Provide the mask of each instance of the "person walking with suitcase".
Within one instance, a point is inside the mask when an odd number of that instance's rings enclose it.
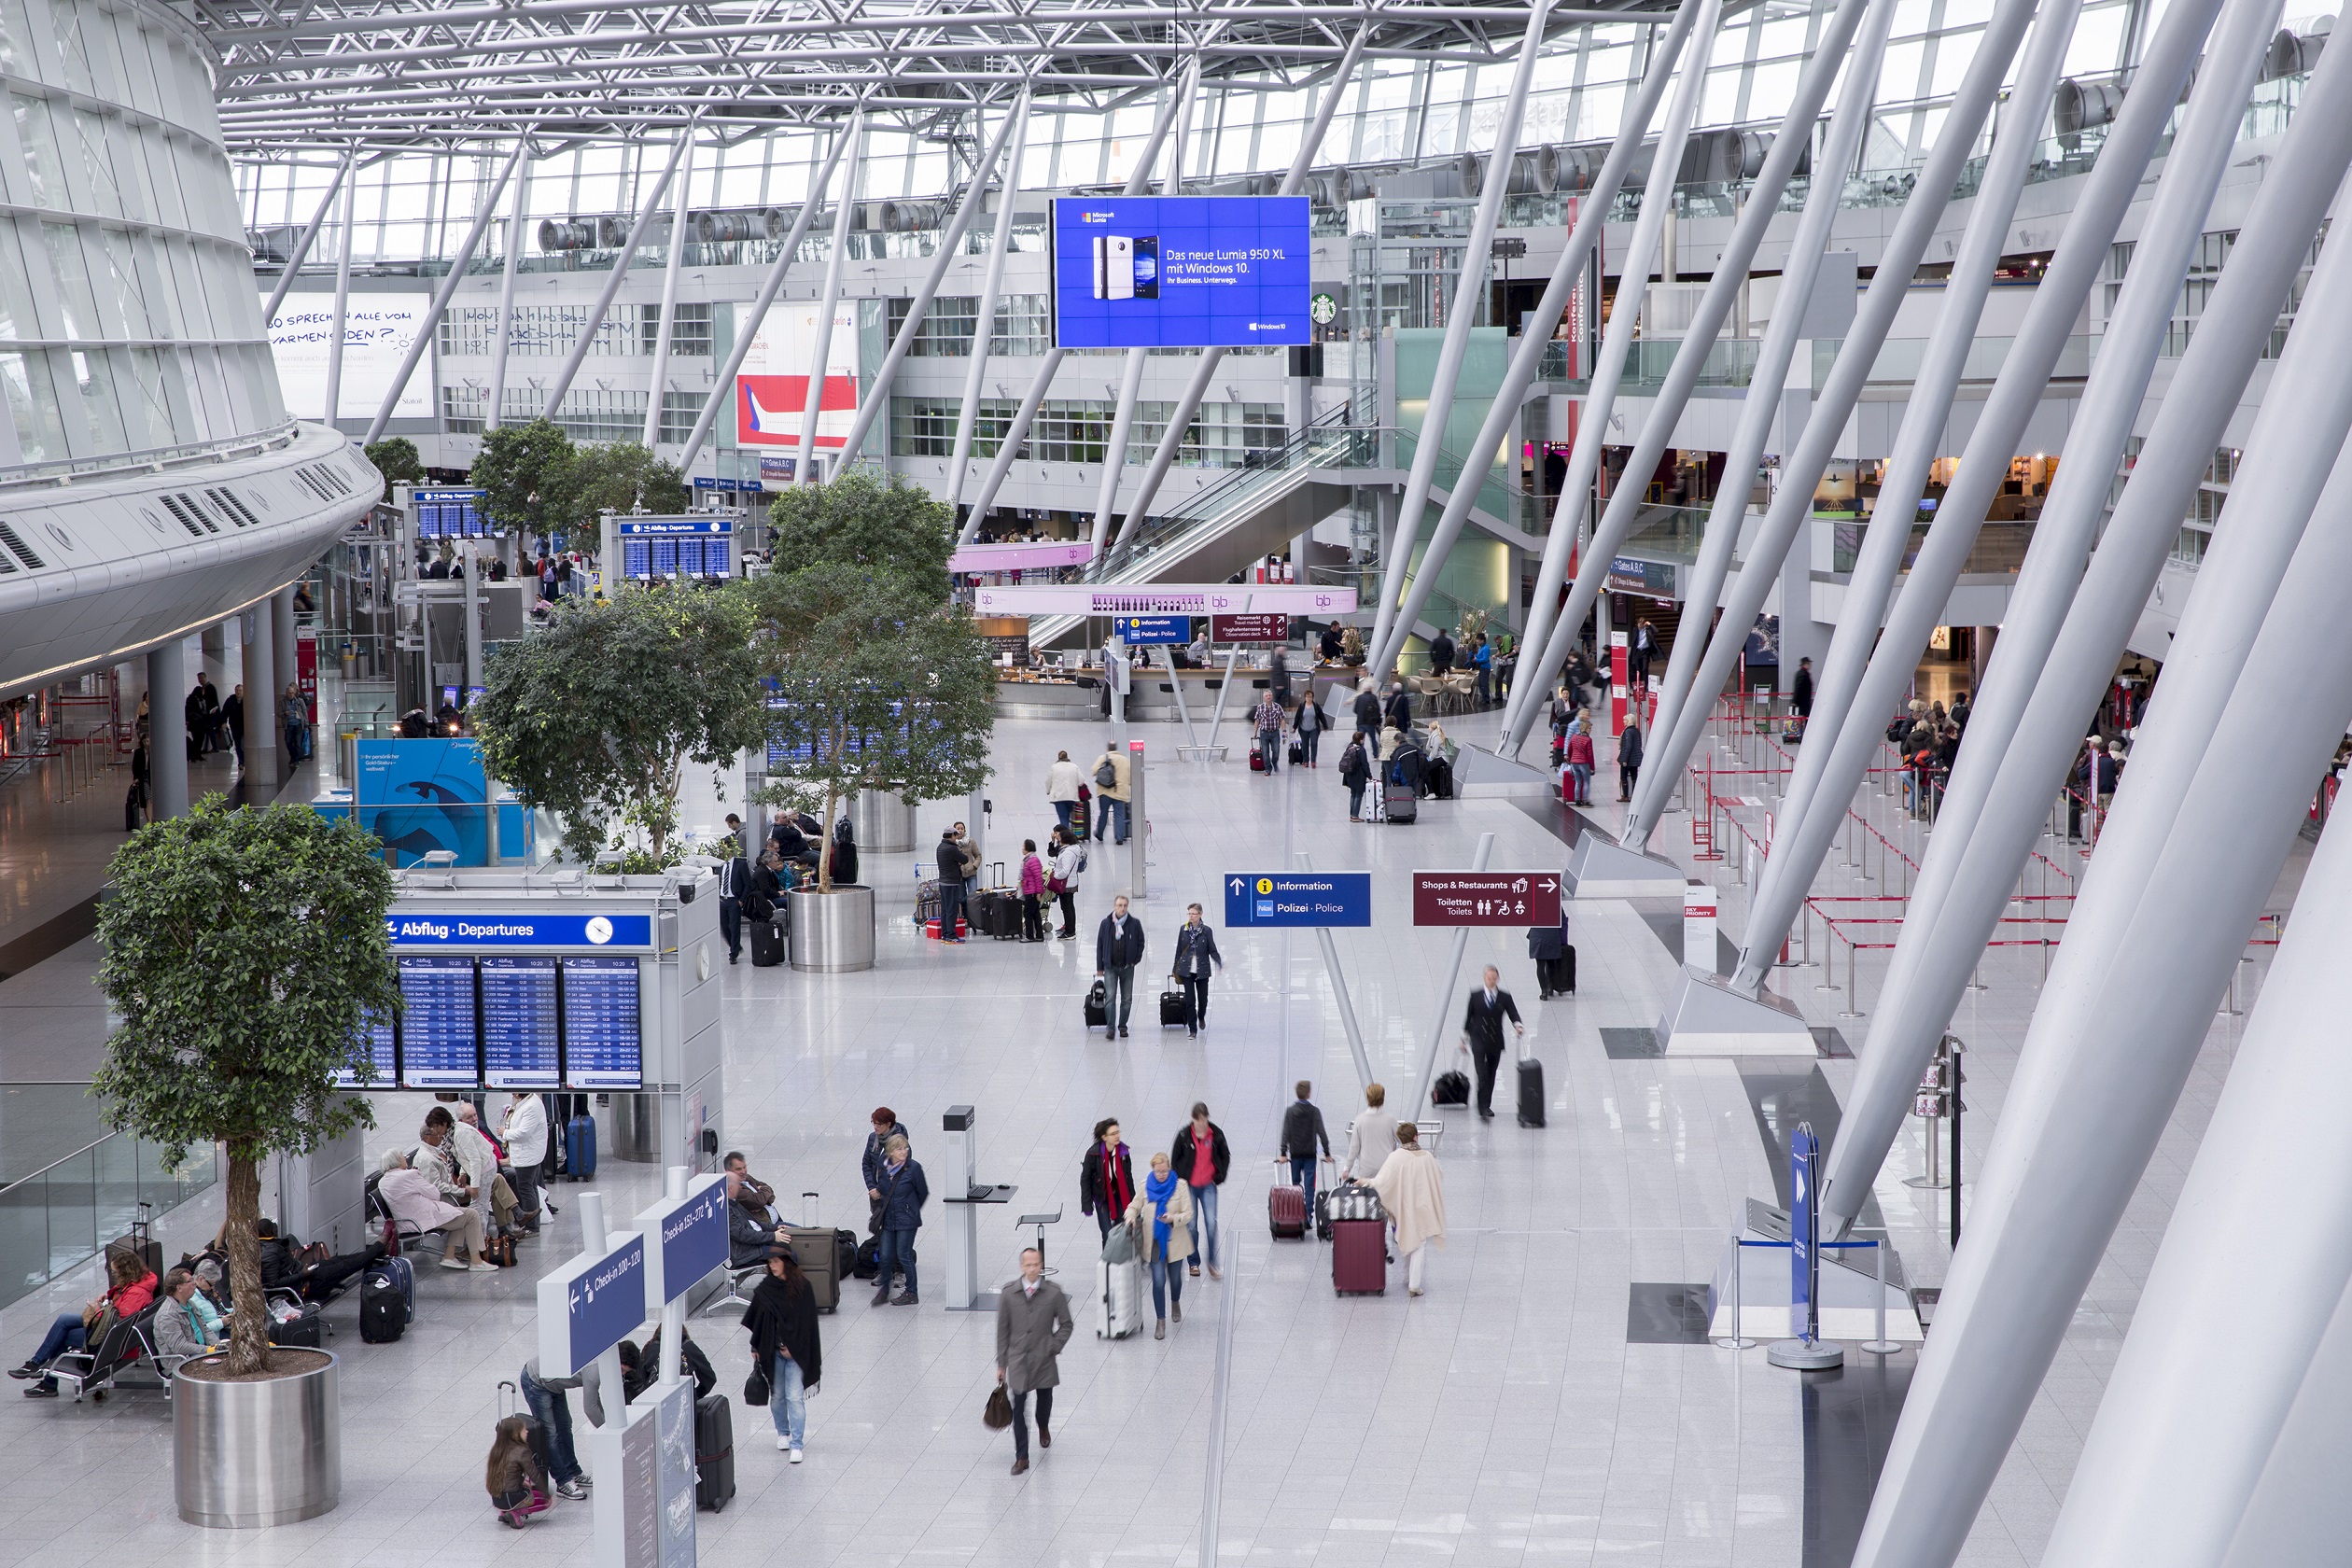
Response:
[[[1547,1000],[1556,995],[1572,995],[1575,988],[1572,945],[1568,943],[1569,918],[1567,904],[1563,900],[1561,918],[1557,925],[1531,927],[1526,933],[1530,956],[1535,964],[1539,985],[1539,1000]]]
[[[1134,996],[1134,974],[1147,945],[1141,922],[1130,914],[1127,895],[1120,894],[1113,898],[1112,911],[1098,927],[1096,979],[1105,982],[1104,1018],[1107,1038],[1127,1038]]]
[[[806,1397],[815,1391],[821,1376],[821,1344],[815,1293],[789,1245],[776,1245],[767,1253],[766,1271],[740,1320],[749,1333],[755,1365],[765,1373],[770,1390],[769,1403],[779,1450],[788,1451],[788,1463],[803,1463]]]
[[[1176,1177],[1168,1153],[1154,1154],[1142,1189],[1132,1198],[1125,1216],[1150,1267],[1155,1318],[1155,1339],[1165,1339],[1169,1316],[1182,1323],[1181,1295],[1185,1273],[1176,1267],[1193,1256],[1192,1226],[1194,1214],[1189,1185]]]
[[[1067,1295],[1057,1284],[1043,1279],[1043,1256],[1038,1247],[1029,1247],[1020,1253],[1020,1278],[1005,1285],[1000,1295],[996,1326],[997,1381],[1011,1394],[1015,1453],[1011,1475],[1026,1474],[1029,1463],[1028,1412],[1030,1394],[1035,1393],[1039,1446],[1051,1447],[1050,1424],[1054,1392],[1059,1381],[1057,1358],[1075,1330]]]
[[[1080,806],[1084,781],[1080,769],[1065,749],[1057,751],[1057,761],[1049,766],[1046,787],[1047,797],[1057,815],[1058,827],[1066,833],[1072,830],[1072,815]]]
[[[1464,1017],[1463,1048],[1474,1057],[1476,1071],[1476,1108],[1481,1119],[1492,1119],[1491,1093],[1504,1049],[1502,1024],[1506,1015],[1519,1034],[1526,1032],[1510,993],[1499,988],[1499,971],[1491,964],[1483,970],[1483,988],[1471,996]]]
[[[751,869],[749,860],[740,851],[740,820],[732,814],[728,818],[731,837],[739,850],[721,864],[719,880],[719,913],[721,936],[727,946],[730,965],[739,962],[743,941],[743,903],[750,889]]]
[[[905,1136],[894,1134],[885,1141],[885,1156],[875,1186],[881,1195],[881,1225],[876,1291],[871,1305],[910,1306],[919,1304],[914,1236],[921,1224],[921,1209],[931,1196],[921,1166],[911,1159]],[[906,1288],[894,1299],[889,1295],[893,1271],[903,1271]]]
[[[1350,1124],[1348,1138],[1349,1155],[1341,1174],[1345,1179],[1365,1183],[1381,1169],[1388,1156],[1397,1146],[1398,1120],[1384,1109],[1385,1086],[1375,1082],[1365,1088],[1365,1108]]]
[[[1255,736],[1254,746],[1264,772],[1269,777],[1277,773],[1281,759],[1285,715],[1270,691],[1251,712]]]
[[[1107,1241],[1111,1230],[1124,1213],[1136,1193],[1129,1149],[1122,1141],[1120,1125],[1115,1118],[1106,1118],[1096,1125],[1093,1142],[1081,1163],[1081,1212],[1096,1216],[1101,1238]]]
[[[1285,1110],[1277,1154],[1289,1159],[1293,1181],[1303,1191],[1307,1214],[1314,1212],[1314,1187],[1318,1147],[1324,1157],[1331,1155],[1330,1141],[1320,1110],[1311,1103],[1312,1082],[1301,1080],[1295,1085],[1295,1101]]]
[[[1171,1168],[1187,1183],[1199,1240],[1188,1272],[1197,1278],[1205,1258],[1211,1281],[1223,1278],[1217,1264],[1219,1188],[1229,1173],[1230,1151],[1225,1133],[1211,1119],[1205,1101],[1195,1103],[1190,1120],[1171,1143]]]
[[[1408,1296],[1422,1295],[1425,1247],[1433,1241],[1442,1246],[1446,1231],[1442,1173],[1434,1154],[1421,1147],[1416,1125],[1407,1121],[1396,1127],[1398,1146],[1370,1181],[1395,1229],[1396,1244],[1407,1264]]]
[[[1179,981],[1185,995],[1188,1037],[1196,1037],[1205,1025],[1209,986],[1213,968],[1221,968],[1223,962],[1212,930],[1204,924],[1202,905],[1197,903],[1188,905],[1186,923],[1180,930],[1175,940],[1175,956],[1171,977]]]
[[[1300,749],[1302,765],[1312,770],[1318,766],[1318,744],[1322,734],[1330,727],[1330,720],[1315,698],[1311,679],[1292,721]]]

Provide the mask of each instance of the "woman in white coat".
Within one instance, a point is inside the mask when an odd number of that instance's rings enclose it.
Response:
[[[1065,836],[1071,833],[1072,815],[1080,801],[1080,791],[1084,781],[1081,771],[1066,750],[1060,750],[1056,762],[1049,766],[1046,792]]]
[[[1407,1262],[1408,1295],[1421,1295],[1424,1249],[1429,1242],[1444,1243],[1445,1224],[1442,1173],[1434,1155],[1419,1145],[1416,1124],[1402,1121],[1395,1128],[1398,1146],[1370,1181],[1395,1228],[1397,1247]]]

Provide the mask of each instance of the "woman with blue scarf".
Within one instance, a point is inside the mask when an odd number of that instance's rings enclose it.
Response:
[[[1140,1258],[1149,1263],[1155,1314],[1155,1339],[1164,1339],[1171,1309],[1175,1322],[1182,1323],[1181,1295],[1184,1275],[1183,1263],[1193,1255],[1193,1202],[1185,1183],[1175,1175],[1168,1153],[1153,1155],[1148,1177],[1126,1212],[1126,1220],[1136,1239]]]

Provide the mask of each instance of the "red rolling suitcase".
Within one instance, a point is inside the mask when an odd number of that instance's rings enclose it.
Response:
[[[1335,1217],[1330,1223],[1333,1281],[1336,1295],[1385,1294],[1386,1280],[1385,1218],[1357,1219]]]
[[[1306,1237],[1308,1221],[1306,1198],[1303,1186],[1277,1184],[1270,1190],[1268,1202],[1269,1225],[1272,1237],[1278,1239],[1302,1239]]]

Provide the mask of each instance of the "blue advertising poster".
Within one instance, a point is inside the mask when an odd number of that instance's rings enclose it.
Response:
[[[1813,1293],[1817,1239],[1814,1183],[1819,1148],[1809,1123],[1800,1125],[1791,1136],[1789,1149],[1791,1193],[1790,1225],[1792,1243],[1792,1326],[1797,1336],[1809,1343],[1815,1339],[1817,1320]]]
[[[358,825],[394,849],[400,869],[417,865],[425,853],[440,850],[455,851],[460,867],[487,864],[488,844],[484,808],[487,785],[478,741],[468,736],[362,740],[356,742],[357,776],[353,810]],[[526,812],[509,800],[498,806],[502,855],[512,856],[525,852]]]
[[[1053,264],[1056,343],[1065,349],[1143,346],[1254,346],[1311,342],[1309,205],[1308,197],[1113,197],[1059,198],[1053,203]]]
[[[1230,928],[1250,927],[1288,928],[1367,927],[1371,924],[1371,896],[1369,873],[1280,873],[1276,874],[1228,874],[1225,879],[1226,925]]]

